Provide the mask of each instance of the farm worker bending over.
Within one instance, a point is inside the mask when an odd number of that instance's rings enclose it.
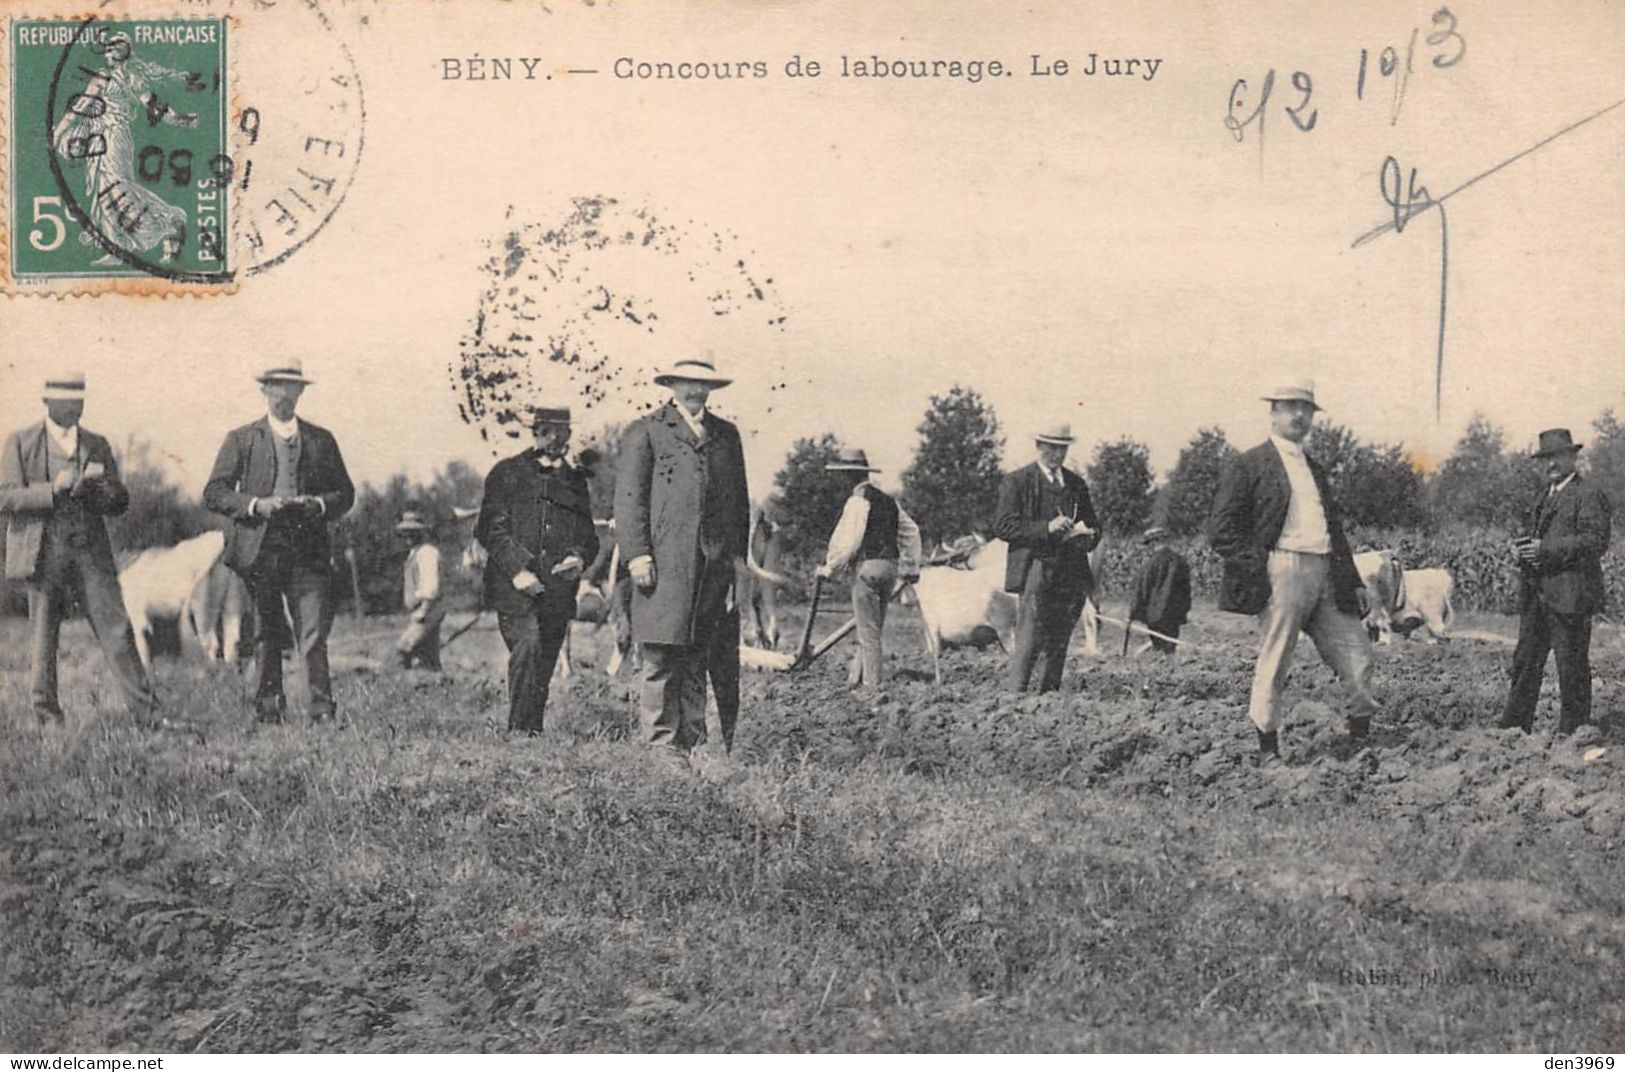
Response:
[[[487,553],[484,575],[485,603],[497,611],[499,630],[508,649],[509,730],[531,736],[541,735],[552,673],[575,611],[578,580],[586,564],[596,556],[598,545],[586,477],[565,458],[572,430],[568,406],[532,406],[533,448],[498,462],[487,476],[475,537]]]
[[[1011,691],[1026,692],[1035,664],[1039,669],[1038,692],[1054,691],[1061,683],[1067,644],[1094,585],[1088,555],[1100,541],[1099,523],[1084,478],[1062,465],[1074,438],[1067,423],[1059,423],[1034,434],[1038,460],[1007,475],[1000,486],[993,528],[995,535],[1009,545],[1004,591],[1019,594],[1015,643],[1008,667],[1007,685]]]
[[[615,511],[617,539],[634,585],[631,613],[632,640],[640,646],[643,662],[639,704],[645,740],[686,753],[706,740],[705,711],[707,677],[715,691],[724,746],[731,748],[739,701],[739,615],[730,605],[736,570],[746,554],[749,535],[749,503],[741,438],[737,427],[706,409],[710,393],[731,383],[708,357],[680,359],[654,377],[655,384],[670,388],[672,398],[653,413],[631,424],[624,435],[619,456]]]
[[[41,724],[65,721],[58,697],[57,670],[59,631],[71,594],[77,590],[128,708],[143,725],[161,725],[153,716],[156,700],[142,666],[124,604],[104,517],[124,514],[130,499],[107,440],[79,425],[85,398],[85,375],[79,371],[51,376],[44,385],[45,420],[8,436],[0,463],[0,512],[7,514],[6,578],[26,581],[31,632],[31,702]]]
[[[440,637],[444,611],[441,601],[441,555],[431,538],[431,530],[417,511],[404,511],[396,530],[413,544],[404,565],[403,576],[403,603],[410,613],[410,619],[398,642],[397,651],[402,669],[410,668],[414,661],[426,669],[440,670]]]
[[[1371,692],[1373,661],[1368,635],[1361,620],[1366,610],[1366,596],[1324,470],[1303,448],[1318,407],[1312,382],[1306,379],[1270,390],[1262,398],[1270,403],[1271,438],[1232,461],[1223,473],[1210,520],[1210,542],[1224,563],[1219,609],[1260,616],[1262,634],[1248,711],[1257,730],[1261,764],[1279,763],[1277,735],[1282,709],[1282,694],[1300,631],[1308,633],[1345,688],[1349,705],[1348,732],[1356,741],[1367,737],[1378,705]]]
[[[854,686],[879,687],[882,679],[882,636],[887,606],[899,579],[908,584],[918,580],[921,540],[918,526],[893,498],[870,482],[870,475],[881,470],[871,467],[863,449],[844,450],[825,469],[848,478],[852,489],[828,546],[826,559],[816,573],[826,578],[849,565],[854,566],[851,597],[859,642],[847,679]]]
[[[1182,555],[1167,546],[1167,529],[1153,525],[1144,533],[1143,541],[1157,548],[1142,566],[1136,578],[1129,616],[1129,622],[1138,621],[1160,635],[1149,638],[1148,645],[1163,654],[1174,654],[1177,649],[1177,640],[1191,605],[1191,580],[1189,563]]]

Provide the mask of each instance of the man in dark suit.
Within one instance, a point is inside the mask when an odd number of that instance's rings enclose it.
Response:
[[[1210,542],[1224,563],[1219,609],[1260,616],[1262,633],[1248,712],[1257,729],[1261,761],[1278,762],[1277,734],[1283,707],[1281,697],[1300,631],[1308,633],[1343,685],[1351,708],[1347,726],[1353,739],[1368,737],[1372,714],[1379,708],[1371,692],[1373,663],[1369,640],[1363,625],[1364,591],[1324,470],[1302,448],[1318,408],[1312,383],[1307,380],[1278,388],[1262,397],[1270,402],[1271,438],[1232,461],[1223,473],[1210,520]]]
[[[724,744],[730,749],[739,706],[738,615],[730,606],[736,568],[746,553],[749,535],[749,503],[741,438],[737,427],[705,408],[711,392],[730,383],[708,358],[684,358],[653,378],[656,384],[670,388],[673,398],[653,413],[633,423],[624,434],[619,455],[615,513],[617,540],[635,586],[631,612],[633,639],[640,646],[643,662],[639,704],[646,740],[685,752],[706,741],[705,706],[707,677],[716,695]]]
[[[1008,474],[1001,483],[993,525],[994,535],[1008,543],[1005,591],[1019,594],[1016,635],[1007,671],[1007,687],[1016,692],[1026,691],[1036,664],[1039,668],[1038,692],[1052,691],[1060,686],[1068,642],[1094,585],[1088,555],[1100,540],[1100,526],[1084,479],[1062,465],[1073,438],[1069,424],[1063,423],[1035,434],[1038,461]]]
[[[31,631],[31,701],[40,723],[65,721],[58,697],[57,668],[60,625],[73,595],[78,593],[129,710],[145,725],[160,725],[153,715],[156,700],[140,660],[126,612],[104,517],[123,515],[130,500],[108,441],[78,424],[84,407],[85,376],[76,372],[51,377],[44,385],[45,420],[8,436],[0,460],[0,512],[7,514],[6,578],[26,581]]]
[[[281,723],[286,706],[282,674],[284,596],[292,616],[297,646],[307,673],[312,723],[335,717],[326,644],[331,622],[329,526],[353,506],[354,490],[336,441],[330,431],[295,417],[297,403],[308,381],[297,361],[268,368],[257,378],[267,405],[267,416],[228,432],[202,494],[205,507],[228,518],[224,562],[246,580],[259,624],[255,644],[256,679],[253,702],[259,722]]]
[[[1153,525],[1144,534],[1143,541],[1157,547],[1142,566],[1136,578],[1128,620],[1141,622],[1160,636],[1149,637],[1148,645],[1161,654],[1172,655],[1177,651],[1178,638],[1191,605],[1191,580],[1189,563],[1181,554],[1167,546],[1167,529]],[[1128,641],[1125,633],[1125,653]]]
[[[1523,533],[1513,546],[1520,571],[1520,629],[1513,659],[1511,688],[1499,727],[1531,731],[1548,652],[1555,650],[1562,704],[1556,733],[1567,735],[1589,720],[1591,695],[1589,654],[1591,616],[1605,607],[1605,589],[1600,560],[1610,541],[1610,504],[1602,489],[1584,482],[1575,469],[1581,444],[1575,443],[1568,428],[1542,431],[1534,457],[1544,464],[1548,485],[1528,512]]]
[[[552,672],[576,609],[577,586],[584,567],[597,556],[598,546],[586,476],[568,462],[566,454],[572,431],[570,409],[565,406],[533,407],[534,447],[497,463],[487,477],[475,536],[487,553],[484,575],[485,604],[496,609],[500,631],[508,650],[509,730],[533,736],[541,735]]]

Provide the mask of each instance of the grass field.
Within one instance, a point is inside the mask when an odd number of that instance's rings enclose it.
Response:
[[[0,657],[0,853],[0,1050],[1511,1050],[1580,1052],[1625,1049],[1625,886],[1619,861],[1625,837],[1625,640],[1604,626],[1593,645],[1600,727],[1553,742],[1553,682],[1535,736],[1495,731],[1514,623],[1489,617],[1466,623],[1473,638],[1380,651],[1379,687],[1388,709],[1368,750],[1345,743],[1329,673],[1302,650],[1280,768],[1255,771],[1245,705],[1253,623],[1201,610],[1188,634],[1201,648],[1176,663],[1077,658],[1061,694],[1015,698],[998,691],[998,653],[952,652],[943,688],[930,684],[912,611],[895,610],[889,684],[873,701],[855,701],[843,686],[845,646],[800,676],[747,671],[745,712],[732,758],[704,749],[689,767],[636,743],[627,686],[590,669],[557,691],[545,738],[507,739],[500,639],[479,627],[448,650],[448,676],[380,671],[395,621],[341,622],[332,645],[342,726],[251,728],[234,673],[183,660],[158,665],[170,710],[202,726],[204,739],[131,727],[83,623],[68,627],[63,670],[67,727],[40,731],[27,711],[25,622],[6,621]],[[596,640],[580,633],[577,659],[597,656]]]

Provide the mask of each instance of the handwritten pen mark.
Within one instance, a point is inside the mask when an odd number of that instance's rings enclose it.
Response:
[[[1443,202],[1582,126],[1625,105],[1625,98],[1606,107],[1567,126],[1522,151],[1463,182],[1437,198],[1433,198],[1425,186],[1417,186],[1417,169],[1411,169],[1406,191],[1401,191],[1402,173],[1397,160],[1391,156],[1385,159],[1379,180],[1384,199],[1393,211],[1392,219],[1364,233],[1355,239],[1350,248],[1359,248],[1390,231],[1401,233],[1411,219],[1431,209],[1438,209],[1441,229],[1441,277],[1435,368],[1435,419],[1442,414],[1442,390],[1447,312],[1448,252],[1448,220]]]

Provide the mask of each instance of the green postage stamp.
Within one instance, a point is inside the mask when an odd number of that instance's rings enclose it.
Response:
[[[234,276],[230,242],[233,165],[227,141],[229,75],[226,18],[35,20],[17,18],[9,22],[7,282],[17,288],[80,291],[99,289],[195,289],[228,284]]]

